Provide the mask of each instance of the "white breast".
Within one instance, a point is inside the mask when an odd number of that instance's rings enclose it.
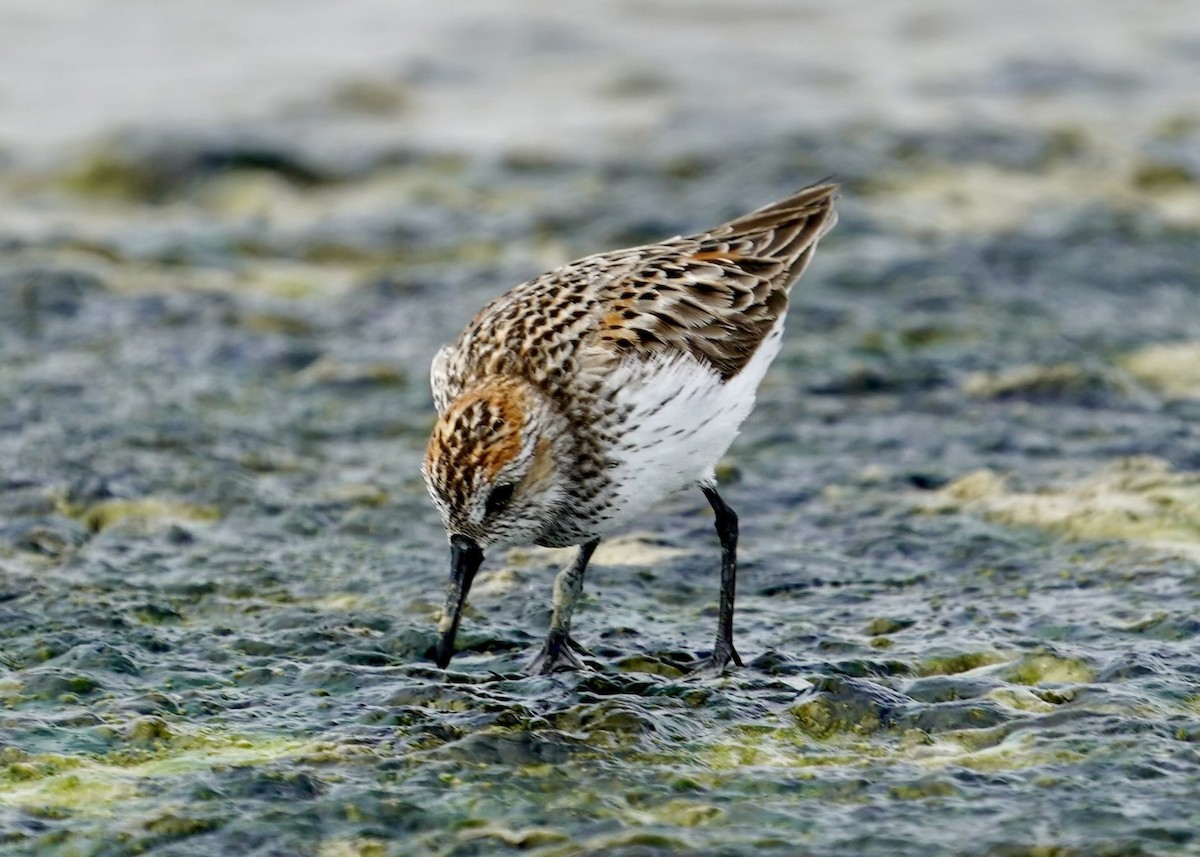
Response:
[[[614,500],[606,530],[624,526],[673,493],[691,485],[714,481],[714,465],[727,451],[753,407],[757,388],[780,348],[783,324],[780,318],[742,371],[725,383],[712,368],[687,355],[649,361],[625,360],[607,382],[617,404],[631,406],[629,416],[619,429],[618,445],[611,454],[617,465],[610,473],[614,486]]]

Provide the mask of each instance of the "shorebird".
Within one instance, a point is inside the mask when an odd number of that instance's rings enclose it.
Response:
[[[719,617],[714,650],[699,666],[718,672],[741,661],[732,641],[739,518],[718,493],[714,469],[751,411],[760,382],[780,347],[790,288],[810,262],[820,239],[836,224],[835,184],[824,181],[706,232],[581,258],[513,288],[480,310],[454,344],[441,348],[431,364],[431,386],[438,416],[421,469],[448,536],[452,567],[434,660],[444,669],[450,662],[465,600],[487,552],[510,545],[579,546],[577,556],[555,577],[551,630],[528,671],[535,674],[582,667],[569,627],[590,558],[602,538],[638,518],[672,493],[697,485],[713,509],[721,550]]]

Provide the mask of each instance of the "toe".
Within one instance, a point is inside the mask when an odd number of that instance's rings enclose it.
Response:
[[[546,675],[562,671],[574,671],[586,669],[586,665],[572,652],[573,647],[576,651],[585,652],[582,648],[572,640],[552,636],[546,640],[540,652],[528,666],[525,671],[527,675]]]
[[[742,659],[734,648],[731,642],[718,641],[711,655],[697,662],[692,673],[701,677],[714,677],[723,674],[731,664],[739,667],[743,666]]]

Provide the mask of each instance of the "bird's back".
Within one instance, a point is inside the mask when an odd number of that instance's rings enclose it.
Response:
[[[510,290],[480,310],[453,345],[442,349],[434,360],[431,380],[438,411],[477,381],[491,376],[516,375],[547,389],[570,388],[598,372],[610,372],[623,360],[654,360],[687,353],[728,381],[740,372],[786,312],[788,290],[808,265],[820,237],[837,223],[833,203],[837,184],[821,183],[701,234],[677,237],[661,243],[597,254],[566,264]]]

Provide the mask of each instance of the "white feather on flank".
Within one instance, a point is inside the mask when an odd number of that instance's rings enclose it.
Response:
[[[695,484],[714,484],[714,466],[729,448],[754,405],[757,389],[780,348],[784,319],[780,318],[740,373],[724,382],[712,368],[687,354],[647,361],[624,360],[605,385],[614,392],[616,404],[632,407],[616,449],[611,453],[617,465],[610,473],[615,488],[610,518],[606,523],[606,532],[627,524],[671,494]]]

